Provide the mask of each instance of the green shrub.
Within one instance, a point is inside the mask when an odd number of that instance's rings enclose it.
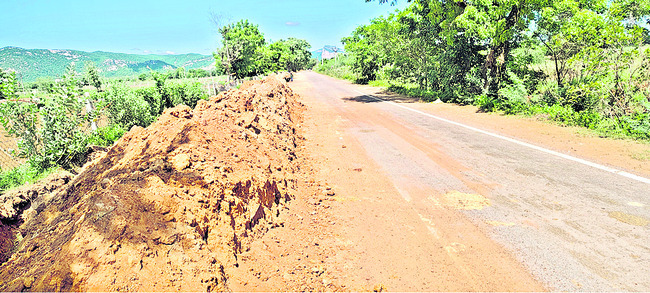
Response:
[[[90,134],[86,141],[87,145],[93,145],[107,147],[113,145],[115,141],[122,137],[126,131],[125,129],[118,124],[111,124],[107,126],[99,128]]]
[[[131,89],[122,84],[113,84],[105,93],[103,103],[99,108],[104,108],[109,119],[112,124],[116,124],[123,128],[128,130],[135,126],[147,127],[149,125],[154,121],[156,116],[152,115],[152,107],[143,97],[138,95]]]
[[[52,168],[45,170],[40,170],[31,166],[30,164],[23,164],[13,169],[5,171],[0,172],[0,192],[7,190],[14,187],[20,186],[27,183],[33,183],[45,177],[56,170],[56,168]]]
[[[438,93],[433,91],[422,89],[416,86],[412,85],[406,85],[402,84],[402,85],[391,84],[388,88],[389,91],[399,94],[408,95],[406,96],[415,97],[421,99],[421,100],[430,102],[438,99]]]
[[[334,59],[324,60],[316,65],[313,71],[330,76],[355,82],[360,79],[359,75],[355,73],[353,69],[354,59],[347,55],[343,55]]]
[[[135,95],[140,97],[149,104],[149,111],[152,116],[158,116],[163,112],[164,108],[162,104],[162,97],[158,89],[154,87],[144,87],[135,89]]]
[[[170,95],[173,106],[183,104],[188,106],[194,108],[199,100],[204,99],[205,101],[208,97],[206,92],[203,88],[202,84],[198,82],[184,82],[182,83],[170,83],[165,85],[166,90]]]
[[[22,100],[9,101],[0,104],[0,120],[8,134],[18,138],[18,157],[27,158],[32,167],[39,170],[43,170],[55,166],[70,168],[81,161],[86,152],[86,147],[85,143],[86,135],[82,126],[86,125],[91,118],[83,113],[84,98],[81,93],[73,66],[69,66],[61,82],[56,84],[54,93],[46,96],[37,102],[26,98]]]
[[[0,100],[4,99],[8,99],[15,98],[15,94],[17,86],[16,76],[15,72],[6,71],[0,68]]]

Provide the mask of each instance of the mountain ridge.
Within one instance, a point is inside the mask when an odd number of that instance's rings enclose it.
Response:
[[[173,55],[162,55],[150,54],[146,55],[100,51],[89,52],[70,49],[26,49],[14,46],[7,46],[0,49],[0,68],[16,71],[23,82],[33,82],[40,78],[56,78],[63,75],[67,66],[73,62],[77,72],[83,72],[86,61],[92,61],[99,70],[101,77],[126,77],[135,76],[146,72],[184,67],[186,69],[214,69],[214,60],[213,56],[193,53]]]
[[[344,50],[335,46],[330,45],[326,45],[321,48],[317,50],[311,52],[312,54],[312,58],[314,58],[318,60],[325,59],[329,59],[333,58],[339,54],[343,54]]]

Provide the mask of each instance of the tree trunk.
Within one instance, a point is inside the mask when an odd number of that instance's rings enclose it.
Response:
[[[491,48],[486,58],[482,74],[484,81],[484,89],[486,89],[488,95],[497,96],[500,85],[500,82],[506,69],[506,61],[510,59],[510,52],[509,39],[502,41],[498,41],[502,34],[508,33],[508,31],[516,25],[519,18],[520,4],[512,6],[510,13],[507,15],[504,29],[495,38],[497,39]],[[498,64],[499,57],[503,57],[503,64]]]

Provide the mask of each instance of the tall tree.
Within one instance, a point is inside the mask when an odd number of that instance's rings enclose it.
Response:
[[[254,75],[258,71],[255,61],[261,56],[260,49],[264,46],[265,42],[263,34],[259,31],[258,26],[251,23],[247,20],[240,20],[237,23],[226,25],[218,29],[222,37],[222,46],[218,51],[218,55],[221,60],[222,66],[227,74],[235,74],[236,78],[241,78]]]
[[[93,86],[99,91],[101,91],[101,86],[102,84],[101,79],[99,75],[99,71],[95,65],[92,61],[88,61],[86,62],[85,63],[85,78],[88,83],[89,84]]]
[[[259,67],[264,68],[263,72],[276,72],[281,70],[296,71],[307,69],[310,65],[311,52],[308,50],[311,46],[306,40],[293,38],[289,38],[286,40],[280,40],[272,43],[262,49],[262,57],[259,61],[260,63]]]
[[[433,0],[407,0],[407,2],[415,2],[427,8],[429,21],[440,26],[439,34],[446,43],[451,44],[458,40],[457,36],[462,36],[479,39],[485,44],[487,49],[481,73],[482,78],[484,82],[483,87],[486,92],[491,95],[496,95],[506,74],[506,66],[512,58],[511,51],[516,45],[516,39],[529,25],[537,11],[546,5],[551,0],[475,0],[455,1]],[[377,0],[381,3],[386,3],[390,0]],[[389,1],[394,4],[397,0]],[[367,3],[374,0],[366,0]]]

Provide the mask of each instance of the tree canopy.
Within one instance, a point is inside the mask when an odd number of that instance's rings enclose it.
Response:
[[[523,104],[559,105],[581,115],[578,124],[593,125],[599,116],[609,119],[618,126],[639,129],[650,136],[650,51],[647,45],[649,38],[650,0],[467,0],[455,1],[433,0],[406,0],[410,3],[407,8],[384,17],[378,17],[352,31],[350,35],[342,39],[351,61],[337,64],[349,64],[358,82],[366,83],[378,79],[404,84],[415,84],[417,88],[445,101],[464,103],[477,103],[486,108],[523,109]],[[395,4],[400,0],[365,0]]]
[[[219,30],[222,36],[222,46],[215,55],[216,62],[224,69],[226,74],[233,74],[239,78],[280,71],[297,71],[309,68],[314,64],[311,60],[311,54],[309,50],[311,46],[306,40],[293,38],[284,39],[268,44],[266,42],[262,33],[257,26],[245,20],[241,20],[235,23],[223,26]]]

